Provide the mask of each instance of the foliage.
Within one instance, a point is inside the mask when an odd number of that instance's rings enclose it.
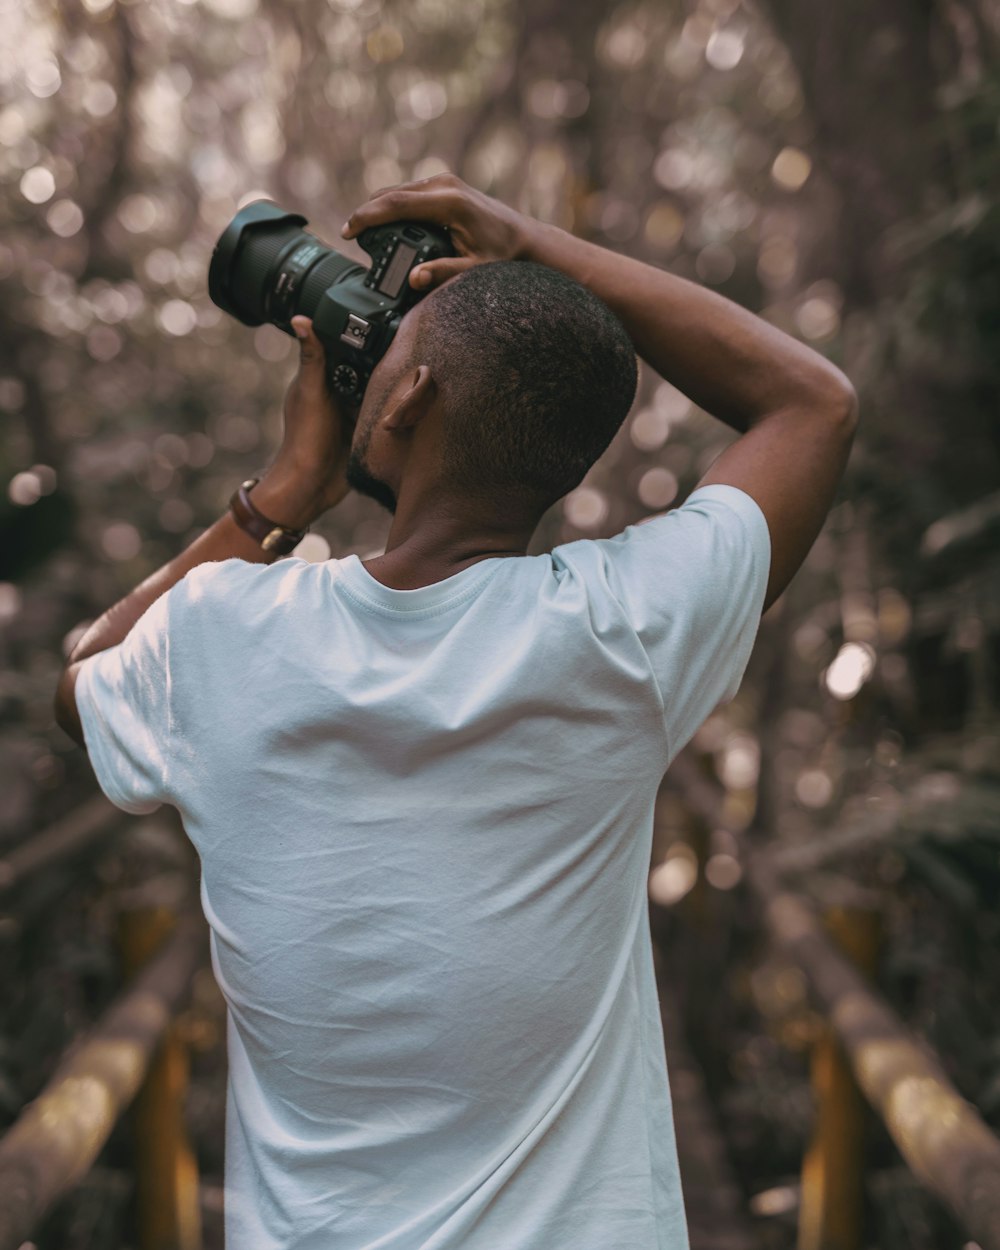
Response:
[[[347,212],[379,187],[449,168],[520,209],[719,289],[845,366],[862,393],[862,427],[839,502],[793,585],[767,618],[740,697],[710,718],[694,744],[726,788],[730,805],[782,845],[828,839],[882,813],[892,836],[866,836],[830,870],[805,871],[800,880],[822,898],[833,880],[880,891],[890,923],[882,980],[900,1010],[936,1040],[963,1092],[998,1123],[997,1009],[987,996],[1000,872],[989,819],[960,818],[946,834],[893,821],[924,773],[952,775],[960,795],[997,788],[1000,611],[990,550],[1000,446],[997,430],[1000,218],[994,175],[999,82],[989,20],[977,5],[867,6],[710,1],[664,6],[648,0],[472,0],[458,7],[440,0],[166,0],[151,6],[112,0],[0,0],[0,320],[0,468],[6,491],[0,506],[0,851],[71,808],[93,787],[85,757],[54,724],[52,699],[64,656],[89,622],[191,541],[222,512],[235,483],[265,467],[278,435],[280,397],[293,363],[293,343],[269,325],[253,331],[224,316],[208,298],[205,275],[214,242],[239,205],[263,193],[306,214],[318,235],[333,241]],[[741,908],[725,913],[729,945],[711,980],[735,986],[709,1017],[693,995],[689,1005],[748,1190],[788,1174],[805,1133],[803,1066],[775,1043],[751,990],[740,996]],[[544,517],[532,549],[612,532],[685,496],[732,435],[646,369],[634,411],[588,480]],[[296,552],[309,560],[381,550],[389,519],[370,499],[348,498]],[[33,1025],[6,1021],[2,1074],[21,1072],[47,1032],[53,1058],[66,1034],[40,1010]],[[656,857],[692,837],[681,811],[657,829]],[[887,1183],[871,1187],[885,1229],[897,1227]],[[30,1004],[41,974],[25,965],[21,998]],[[838,72],[856,54],[857,84]]]

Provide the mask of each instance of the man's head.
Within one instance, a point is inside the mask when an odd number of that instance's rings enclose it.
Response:
[[[578,283],[551,268],[526,261],[497,261],[474,266],[433,291],[404,317],[393,343],[374,371],[359,412],[347,476],[350,484],[394,511],[404,483],[430,487],[450,497],[487,506],[500,503],[536,517],[579,482],[609,444],[631,406],[638,380],[634,349],[623,326],[605,304]]]

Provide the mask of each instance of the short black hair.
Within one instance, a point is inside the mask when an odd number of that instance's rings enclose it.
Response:
[[[634,400],[638,378],[635,348],[619,319],[602,300],[560,271],[531,261],[492,261],[473,266],[430,295],[421,319],[414,350],[429,367],[443,397],[444,451],[450,485],[467,495],[491,498],[502,494],[543,510],[577,485],[613,439]]]

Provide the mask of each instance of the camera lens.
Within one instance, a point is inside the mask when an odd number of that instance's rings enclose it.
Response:
[[[214,302],[246,325],[258,325],[268,321],[289,332],[291,317],[301,314],[312,317],[324,291],[355,272],[364,273],[364,268],[342,256],[302,227],[306,219],[298,214],[288,213],[269,201],[255,201],[239,212],[222,235],[215,249],[209,269],[209,293]]]

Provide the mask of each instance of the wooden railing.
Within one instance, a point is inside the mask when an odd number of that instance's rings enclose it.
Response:
[[[0,1250],[19,1250],[37,1231],[58,1201],[85,1178],[124,1112],[134,1103],[136,1206],[141,1250],[200,1250],[201,1236],[197,1170],[182,1124],[187,1075],[186,1047],[173,1022],[196,972],[206,959],[204,918],[192,908],[175,913],[173,907],[140,896],[118,913],[118,937],[123,973],[129,984],[93,1028],[65,1052],[47,1085],[24,1109],[0,1140]],[[19,900],[86,851],[91,851],[120,828],[123,813],[98,796],[0,860],[0,908],[4,908],[2,934],[9,943],[20,932]]]
[[[830,1028],[815,1043],[811,1075],[816,1112],[814,1135],[803,1163],[797,1250],[859,1250],[864,1243],[860,1223],[861,1184],[864,1167],[857,1094],[863,1093],[916,1178],[943,1202],[979,1250],[1000,1250],[1000,1142],[973,1106],[956,1091],[934,1049],[910,1031],[870,983],[878,937],[877,914],[830,909],[822,920],[808,900],[788,887],[780,873],[783,856],[749,852],[748,843],[764,841],[764,831],[751,829],[742,840],[742,868],[768,936],[804,972],[817,1008]],[[680,793],[686,806],[711,828],[726,828],[721,789],[704,775],[690,755],[682,754],[672,765],[667,781]]]

